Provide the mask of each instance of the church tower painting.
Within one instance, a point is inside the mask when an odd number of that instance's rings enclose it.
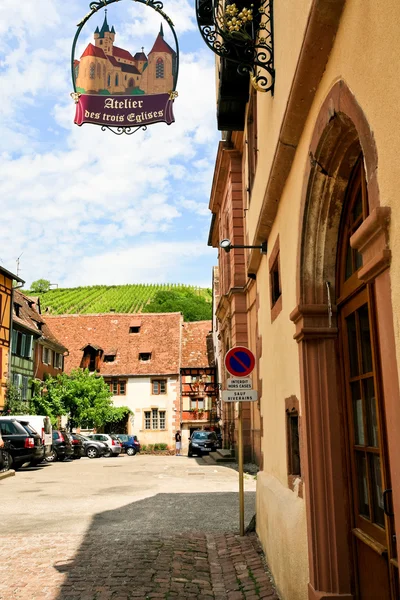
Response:
[[[89,43],[79,60],[74,63],[77,91],[83,94],[106,95],[135,95],[168,93],[173,87],[173,83],[176,66],[176,52],[166,43],[162,26],[148,57],[144,52],[144,48],[132,55],[129,51],[115,45],[116,32],[114,26],[109,27],[106,8],[104,21],[100,30],[97,26],[94,35],[94,44]]]

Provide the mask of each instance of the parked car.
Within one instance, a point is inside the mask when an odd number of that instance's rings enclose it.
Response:
[[[218,440],[217,436],[215,432],[198,430],[193,432],[191,437],[189,441],[188,456],[190,457],[194,454],[200,455],[208,453],[212,451],[216,451],[218,447]]]
[[[52,435],[52,439],[53,441],[51,453],[45,458],[49,462],[53,462],[57,460],[63,461],[68,458],[72,458],[74,454],[74,450],[68,433],[64,430],[53,430]]]
[[[102,433],[96,434],[89,434],[87,437],[92,440],[103,442],[107,444],[108,448],[104,456],[108,457],[109,456],[118,456],[121,452],[122,448],[121,444],[118,439],[116,439],[107,434]]]
[[[136,435],[121,434],[117,434],[118,437],[122,445],[122,451],[130,456],[134,456],[136,453],[140,452],[141,446],[138,440]]]
[[[87,437],[80,434],[72,434],[73,440],[77,439],[81,441],[83,448],[83,455],[91,459],[100,457],[105,455],[108,451],[108,445],[104,442],[93,440]]]
[[[7,448],[3,453],[3,462],[10,468],[19,469],[24,463],[33,463],[42,461],[44,449],[40,435],[32,430],[28,431],[19,420],[8,417],[0,417],[0,430],[3,440],[7,443]]]
[[[82,441],[73,434],[69,434],[70,439],[74,453],[73,454],[73,459],[80,459],[83,455],[84,457],[84,449]]]
[[[50,418],[48,416],[40,415],[15,415],[11,418],[14,418],[20,421],[27,421],[30,427],[41,436],[43,446],[45,447],[45,456],[47,456],[51,453],[52,445],[52,427]]]

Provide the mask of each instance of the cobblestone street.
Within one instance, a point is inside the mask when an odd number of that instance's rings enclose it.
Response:
[[[0,555],[0,600],[78,600],[179,599],[252,600],[277,597],[266,570],[262,550],[254,533],[241,538],[237,533],[237,472],[226,467],[206,467],[202,461],[177,457],[121,457],[117,459],[82,460],[77,463],[55,464],[34,470],[21,470],[15,477],[0,482],[3,505],[3,522]],[[254,478],[246,479],[246,523],[251,518],[254,508]]]

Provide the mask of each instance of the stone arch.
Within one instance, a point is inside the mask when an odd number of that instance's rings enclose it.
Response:
[[[309,161],[303,191],[300,229],[302,233],[300,240],[297,287],[299,304],[326,304],[326,281],[330,282],[332,293],[335,298],[335,281],[336,253],[340,220],[344,195],[352,170],[359,155],[363,153],[365,170],[367,181],[370,212],[379,205],[379,193],[377,181],[377,152],[374,138],[364,113],[344,81],[339,81],[331,90],[321,108],[315,127],[309,150]]]

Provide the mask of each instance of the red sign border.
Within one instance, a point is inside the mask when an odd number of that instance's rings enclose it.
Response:
[[[224,359],[224,363],[225,367],[229,374],[235,377],[246,377],[251,374],[254,369],[255,365],[255,356],[253,352],[249,349],[245,347],[239,346],[235,346],[229,350],[226,354]],[[239,373],[234,371],[229,365],[228,367],[228,361],[233,354],[238,351],[244,351],[249,357],[251,361],[247,371]]]

